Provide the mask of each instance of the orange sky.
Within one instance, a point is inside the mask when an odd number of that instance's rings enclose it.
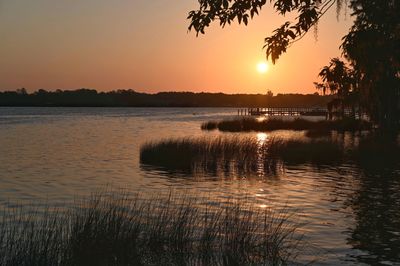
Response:
[[[244,93],[264,93],[268,90],[278,93],[315,93],[313,84],[321,67],[329,62],[330,58],[340,55],[339,46],[342,38],[351,24],[351,19],[342,15],[339,22],[336,19],[336,9],[332,9],[319,25],[318,41],[315,41],[313,32],[290,48],[274,66],[270,65],[269,71],[264,74],[257,73],[257,64],[266,58],[262,47],[264,38],[287,19],[274,14],[270,7],[266,8],[247,26],[232,26],[221,30],[217,24],[208,29],[206,35],[196,38],[195,32],[187,33],[187,13],[198,5],[196,0],[121,0],[117,1],[101,0],[58,0],[0,0],[0,90],[11,90],[24,87],[31,91],[39,88],[52,89],[75,89],[85,87],[101,90],[124,89],[130,88],[142,92],[177,91]]]

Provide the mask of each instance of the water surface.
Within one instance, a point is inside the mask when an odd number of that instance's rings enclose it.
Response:
[[[305,223],[303,230],[307,242],[315,246],[322,254],[316,265],[346,265],[365,264],[400,265],[400,169],[399,164],[381,169],[362,169],[350,163],[332,166],[317,167],[309,164],[289,165],[276,176],[240,176],[225,178],[214,176],[195,177],[176,175],[157,169],[149,169],[139,164],[139,150],[143,143],[171,137],[182,137],[223,134],[216,132],[201,132],[200,124],[209,120],[234,117],[237,109],[221,108],[0,108],[0,204],[6,208],[19,204],[40,208],[50,203],[62,207],[73,205],[74,197],[87,195],[106,186],[136,191],[145,195],[172,191],[188,193],[194,196],[208,196],[217,202],[234,199],[239,201],[249,197],[258,207],[271,206],[276,209],[286,206],[298,213],[299,220]],[[286,137],[302,137],[304,132],[279,131],[274,133],[244,133],[255,136],[261,140],[276,135]],[[338,135],[349,146],[358,139],[350,134]]]

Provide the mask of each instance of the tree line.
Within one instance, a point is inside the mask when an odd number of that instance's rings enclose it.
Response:
[[[162,92],[153,94],[137,92],[133,90],[118,90],[106,92],[99,92],[93,89],[63,90],[47,91],[42,89],[29,93],[24,89],[19,89],[15,91],[8,91],[0,92],[0,106],[32,106],[89,107],[194,107],[324,107],[332,100],[332,96],[323,96],[316,94],[278,94],[275,96],[270,92],[263,94],[235,94],[213,93],[173,92]]]

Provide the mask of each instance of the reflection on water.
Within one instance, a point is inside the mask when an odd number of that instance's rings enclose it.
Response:
[[[266,152],[264,148],[263,148],[266,143],[268,136],[266,133],[257,133],[256,138],[257,138],[258,146],[256,154],[257,154],[257,160],[256,158],[257,164],[257,176],[262,177],[267,175],[268,174],[266,170],[266,169],[270,170],[272,168],[270,167],[266,168],[266,166],[264,158]],[[274,174],[277,174],[275,173],[279,171],[275,165],[272,169],[274,170]]]
[[[257,133],[256,136],[258,141],[260,145],[263,145],[266,141],[268,136],[267,133]]]
[[[355,223],[348,238],[348,242],[355,248],[362,250],[364,254],[356,258],[360,261],[369,264],[374,264],[378,261],[382,263],[393,261],[400,262],[400,171],[398,169],[381,169],[380,173],[376,173],[365,172],[360,179],[360,185],[353,195],[349,198],[347,204],[353,210],[355,217]]]
[[[0,108],[0,204],[5,207],[20,203],[27,205],[43,206],[48,202],[61,206],[72,206],[74,197],[87,194],[105,185],[137,191],[147,194],[170,191],[185,192],[191,195],[208,196],[218,202],[233,198],[238,201],[246,199],[252,200],[256,206],[277,208],[288,205],[291,210],[296,210],[304,223],[305,240],[324,250],[322,258],[317,264],[336,265],[371,264],[400,264],[400,169],[398,157],[380,162],[378,169],[373,161],[367,161],[366,166],[351,161],[339,162],[335,165],[317,166],[308,162],[286,165],[284,170],[273,176],[259,168],[256,175],[250,177],[241,175],[221,178],[213,175],[195,179],[158,169],[142,169],[139,162],[139,149],[143,143],[172,137],[209,136],[222,134],[217,132],[203,132],[199,129],[201,122],[231,117],[237,110],[232,109],[119,108]],[[277,136],[284,138],[302,138],[304,132],[279,131],[268,133],[246,133],[242,135],[254,137],[260,145]],[[352,134],[332,134],[332,138],[347,147],[360,145],[360,136]],[[261,158],[261,151],[256,149],[257,159]],[[306,256],[298,259],[309,260]],[[379,160],[379,152],[374,157]]]

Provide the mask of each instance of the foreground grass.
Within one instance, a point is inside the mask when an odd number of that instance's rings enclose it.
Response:
[[[271,119],[260,121],[254,118],[240,118],[236,119],[217,121],[211,121],[201,124],[201,130],[213,130],[217,129],[221,131],[230,132],[262,131],[285,130],[307,130],[315,132],[328,132],[333,130],[340,131],[356,131],[372,129],[372,124],[366,121],[349,119],[337,120],[331,120],[311,121],[299,118],[293,120]]]
[[[298,226],[288,221],[290,215],[285,211],[275,213],[268,209],[256,208],[247,202],[233,203],[219,208],[206,204],[207,200],[192,199],[185,197],[162,197],[140,200],[136,197],[130,197],[126,194],[115,194],[111,196],[98,194],[89,199],[82,201],[74,211],[60,212],[48,210],[45,214],[25,213],[20,210],[3,211],[3,221],[0,228],[0,265],[7,265],[283,265],[295,259],[301,238],[296,233]]]

